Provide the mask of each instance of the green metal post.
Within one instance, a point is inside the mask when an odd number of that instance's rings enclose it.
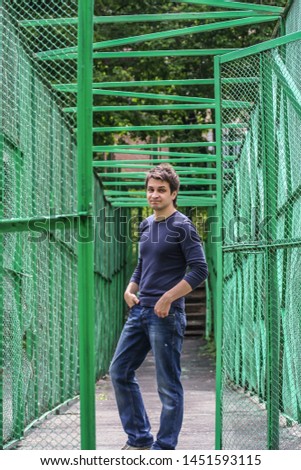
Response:
[[[223,300],[223,263],[222,240],[222,159],[221,134],[222,130],[221,127],[222,123],[221,118],[221,92],[220,65],[219,56],[216,56],[214,62],[215,91],[216,109],[216,147],[217,163],[216,168],[217,172],[216,176],[217,180],[217,234],[218,239],[216,243],[217,262],[216,267],[217,272],[216,293],[216,303],[217,307],[216,314],[216,395],[216,425],[215,448],[219,451],[222,447],[222,334]]]
[[[78,279],[79,335],[80,357],[80,400],[81,422],[81,448],[85,450],[92,450],[96,448],[95,435],[95,381],[94,314],[94,257],[93,234],[93,209],[92,148],[92,75],[93,61],[92,57],[93,31],[93,10],[94,4],[93,0],[79,0],[78,49],[78,95],[77,99],[78,117],[78,201],[79,223],[79,232],[84,241],[78,241]]]
[[[24,322],[22,304],[22,265],[23,261],[22,244],[23,234],[15,233],[16,241],[14,256],[13,280],[15,285],[14,290],[14,294],[16,305],[16,311],[19,324],[19,331],[16,327],[12,328],[12,335],[14,347],[14,351],[17,357],[19,367],[22,367],[22,339],[20,336],[20,331],[23,332],[23,320]],[[13,368],[13,382],[15,386],[13,390],[13,418],[14,426],[13,433],[15,438],[20,439],[23,433],[25,415],[23,374],[16,374],[15,368]],[[21,164],[22,160],[20,150],[14,148],[14,161],[16,177],[16,187],[21,188]],[[16,211],[18,215],[21,213],[21,192],[19,191],[16,195]]]
[[[277,210],[277,160],[275,160],[275,134],[273,110],[274,106],[272,70],[268,62],[262,62],[263,107],[264,129],[264,174],[266,191],[265,196],[265,215],[270,218],[267,225],[268,235],[266,254],[266,308],[267,342],[267,400],[268,422],[268,449],[274,450],[279,448],[279,384],[280,320],[280,314],[278,304],[277,259],[277,248],[268,244],[272,244],[276,239],[276,222],[275,218]]]
[[[3,330],[4,312],[3,281],[4,277],[3,260],[3,234],[0,233],[0,449],[3,449],[3,421],[4,417],[3,410],[3,378],[4,371],[3,348]],[[4,182],[3,179],[3,139],[2,128],[0,131],[0,200],[3,201]],[[0,207],[0,220],[3,216],[3,205],[1,202]],[[1,23],[0,25],[0,36],[1,34]],[[0,106],[0,114],[1,112],[2,106]],[[1,38],[0,40],[0,46],[1,44]],[[2,123],[2,119],[0,122]]]
[[[34,393],[33,416],[37,419],[39,415],[39,378],[38,374],[39,366],[39,353],[40,339],[38,334],[35,334],[33,342],[33,347],[34,351],[33,353],[34,383]],[[39,331],[39,296],[36,287],[38,284],[38,269],[33,269],[32,277],[33,295],[33,328],[35,332]],[[32,100],[30,118],[30,124],[32,129],[36,129],[37,117],[37,97],[35,91],[35,76],[32,72],[31,77],[30,88]],[[31,140],[31,151],[33,156],[36,156],[37,140],[37,134],[32,131]],[[32,183],[31,191],[32,193],[32,213],[37,214],[36,204],[37,206],[37,196]],[[37,265],[38,261],[38,250],[37,243],[32,243],[32,249],[33,263]],[[35,174],[37,170],[37,163],[36,158],[33,158],[32,163],[32,174]]]
[[[3,284],[3,240],[3,236],[0,232],[0,450],[2,450],[4,442],[3,429],[3,421],[4,417],[3,410],[3,376],[4,372],[3,349],[3,325],[4,313]],[[4,189],[3,166],[3,144],[2,121],[2,95],[0,92],[0,162],[0,221],[3,216],[3,193]],[[2,76],[2,69],[3,65],[2,60],[2,27],[3,29],[2,20],[2,0],[0,0],[0,73]]]

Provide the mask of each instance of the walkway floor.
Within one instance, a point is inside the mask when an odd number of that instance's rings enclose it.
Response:
[[[214,449],[215,431],[215,369],[213,357],[206,352],[206,342],[199,337],[185,337],[182,359],[182,379],[185,392],[185,403],[184,422],[177,449],[182,450],[188,450],[199,449],[210,450]],[[39,420],[16,446],[19,450],[40,449],[58,450],[67,449],[80,449],[80,418],[79,401],[75,400],[71,405],[49,415],[44,419]],[[108,376],[98,382],[96,386],[96,416],[97,450],[119,450],[126,441],[126,436],[121,427],[113,390]],[[152,426],[152,433],[156,435],[160,416],[161,404],[156,390],[155,369],[152,355],[150,353],[137,374],[142,391],[145,404]]]
[[[206,352],[205,343],[200,337],[185,337],[182,359],[182,380],[185,393],[185,407],[183,427],[179,438],[178,450],[209,449],[214,449],[215,433],[215,368],[213,358]],[[110,449],[120,449],[127,439],[121,427],[110,380],[106,379],[98,381],[96,401],[97,414],[96,418],[97,426],[97,449],[101,450]],[[152,425],[152,431],[155,436],[158,429],[161,405],[156,389],[155,370],[151,353],[138,371],[137,376],[142,392],[148,415]]]

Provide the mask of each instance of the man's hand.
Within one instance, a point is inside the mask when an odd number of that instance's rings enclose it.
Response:
[[[161,318],[164,318],[168,316],[170,310],[171,304],[171,299],[170,299],[164,294],[157,302],[154,307],[154,311],[157,316]]]
[[[127,304],[129,308],[133,308],[132,307],[140,302],[137,296],[135,295],[138,293],[139,287],[135,282],[130,282],[128,285],[124,294],[124,299]]]
[[[127,304],[129,308],[130,308],[139,303],[139,299],[138,298],[135,294],[125,291],[124,296],[125,301]]]

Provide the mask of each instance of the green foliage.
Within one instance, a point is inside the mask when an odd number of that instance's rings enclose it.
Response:
[[[182,78],[213,78],[213,56],[204,56],[202,57],[175,57],[116,59],[102,59],[95,61],[94,76],[94,82],[111,81],[154,80],[170,80]],[[270,23],[260,25],[239,27],[171,38],[138,43],[125,46],[129,50],[188,49],[241,48],[267,40],[271,37],[275,25]],[[182,111],[134,112],[95,113],[95,126],[157,125],[162,124],[191,124],[202,123],[209,118],[206,110]],[[96,0],[95,5],[95,16],[156,14],[190,12],[218,11],[207,6],[158,1]],[[95,42],[100,42],[105,40],[130,37],[150,33],[209,23],[216,20],[169,21],[136,23],[118,23],[98,24],[95,28]],[[178,86],[129,89],[132,91],[171,94],[212,98],[214,94],[213,85],[206,86]],[[94,96],[95,105],[131,104],[158,104],[158,100],[125,98],[106,96]],[[170,131],[165,133],[166,138],[171,141],[189,141],[200,140],[200,131],[196,130],[186,131]],[[106,134],[99,134],[95,136],[95,144],[113,143],[113,137]],[[266,0],[265,2],[258,1],[252,3],[261,3],[285,6],[286,0],[277,0],[270,2]],[[145,133],[134,133],[131,138],[137,137],[143,140],[147,138]],[[111,51],[123,50],[119,48],[104,49]],[[124,140],[122,134],[119,139],[121,144]]]

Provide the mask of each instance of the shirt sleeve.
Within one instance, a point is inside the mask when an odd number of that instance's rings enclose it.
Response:
[[[130,280],[130,282],[134,282],[139,285],[141,277],[142,267],[142,260],[139,256],[138,261],[138,263],[134,271]]]
[[[208,268],[204,252],[200,238],[193,224],[189,220],[182,225],[183,230],[181,234],[181,248],[185,258],[189,271],[185,274],[184,279],[191,287],[193,289],[199,286],[208,276]]]
[[[139,226],[138,239],[139,237],[138,248],[138,262],[136,267],[131,277],[130,282],[134,282],[139,285],[141,279],[142,271],[142,260],[140,256],[140,239],[143,226],[143,221]]]

